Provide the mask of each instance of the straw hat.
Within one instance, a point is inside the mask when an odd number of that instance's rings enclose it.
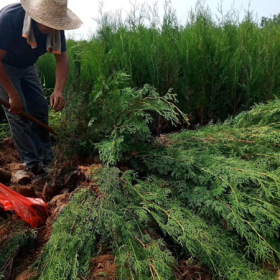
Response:
[[[29,15],[33,19],[37,22],[57,30],[71,30],[79,28],[83,23],[71,10],[67,8],[68,0],[21,0],[21,4],[23,8]]]

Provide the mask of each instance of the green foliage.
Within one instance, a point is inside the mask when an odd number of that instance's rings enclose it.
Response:
[[[83,276],[89,271],[91,256],[95,253],[95,249],[93,245],[96,237],[95,234],[95,220],[98,214],[97,209],[93,207],[95,200],[95,196],[91,191],[83,190],[77,195],[75,195],[71,202],[71,206],[66,208],[58,221],[54,224],[53,229],[52,237],[39,261],[40,263],[40,269],[42,272],[40,279],[77,279],[79,275]]]
[[[212,266],[213,273],[219,277],[233,280],[242,279],[273,279],[272,274],[243,259],[239,242],[236,236],[223,230],[220,225],[213,226],[187,208],[179,201],[168,182],[152,176],[141,180],[134,171],[121,172],[116,168],[104,168],[94,174],[94,178],[97,182],[98,189],[95,193],[90,189],[84,189],[75,194],[70,203],[54,226],[53,235],[38,263],[38,270],[41,274],[40,279],[75,279],[86,276],[91,257],[99,254],[104,250],[110,248],[113,252],[118,269],[117,278],[122,280],[131,279],[147,280],[158,279],[174,279],[173,270],[176,264],[175,258],[168,248],[165,238],[170,237],[185,254],[190,254],[199,258],[202,263]],[[158,228],[162,230],[162,238],[158,232]]]
[[[257,261],[273,261],[275,257],[279,259],[280,253],[279,243],[280,205],[279,134],[279,99],[266,105],[257,106],[251,111],[240,115],[234,120],[218,125],[210,125],[198,131],[187,131],[162,137],[157,140],[152,148],[138,154],[138,159],[134,160],[135,169],[139,166],[151,172],[168,180],[177,194],[178,199],[189,209],[194,210],[197,214],[210,222],[215,226],[225,223],[227,231],[240,238],[240,244],[244,255]],[[269,120],[278,120],[270,124]],[[267,116],[264,111],[268,112]]]
[[[32,244],[37,237],[37,233],[33,230],[29,230],[26,228],[24,223],[7,220],[0,218],[0,230],[1,234],[0,239],[0,279],[9,279],[13,264],[14,259],[18,254],[20,250]]]
[[[41,279],[75,279],[88,276],[91,258],[101,254],[109,249],[114,255],[118,269],[117,274],[118,279],[174,279],[173,270],[179,258],[192,256],[211,269],[213,275],[222,279],[243,280],[275,279],[274,275],[263,268],[264,263],[277,263],[280,257],[279,234],[280,217],[279,128],[279,98],[266,104],[255,105],[253,109],[223,123],[215,125],[211,124],[197,131],[185,131],[168,135],[163,135],[152,142],[143,141],[141,148],[123,159],[128,165],[132,164],[142,177],[132,170],[123,173],[119,169],[106,167],[93,171],[92,178],[95,185],[78,191],[55,224],[52,237],[37,265]],[[106,146],[103,141],[100,147],[106,163],[112,163],[112,158],[106,154],[119,154],[120,146]],[[124,120],[130,125],[133,121],[138,122],[138,118],[133,114],[127,114]],[[175,251],[169,249],[170,239],[177,246]],[[134,138],[135,130],[127,130],[128,135]],[[134,107],[128,104],[128,109],[133,113]],[[135,92],[135,96],[142,100],[142,96]],[[139,130],[143,134],[143,139],[147,130]],[[123,143],[130,143],[128,136]],[[103,94],[99,91],[93,94]]]
[[[11,136],[10,128],[8,123],[3,123],[1,124],[0,125],[0,141],[5,140],[3,139],[7,138]]]
[[[61,151],[69,148],[68,153],[72,151],[76,153],[82,151],[88,155],[94,154],[94,147],[99,149],[101,159],[105,161],[109,164],[114,164],[121,159],[124,153],[129,152],[142,145],[152,140],[150,129],[156,114],[160,116],[173,125],[179,124],[179,118],[183,119],[187,122],[187,118],[174,104],[176,101],[176,96],[169,90],[164,96],[160,96],[152,86],[146,85],[140,89],[133,89],[129,87],[125,87],[129,78],[125,73],[117,73],[112,77],[106,79],[102,77],[94,84],[94,88],[84,103],[85,96],[75,96],[75,102],[72,102],[68,111],[61,115],[61,127],[64,129],[60,137],[69,141],[62,141]],[[82,105],[83,110],[80,109]]]
[[[110,164],[115,164],[121,159],[123,154],[130,151],[141,143],[144,143],[152,139],[151,133],[148,125],[154,121],[151,113],[155,112],[173,125],[179,124],[177,109],[173,103],[177,101],[174,95],[170,91],[162,97],[156,92],[154,88],[146,84],[142,89],[136,91],[130,88],[123,89],[123,91],[111,92],[113,101],[114,99],[114,106],[110,104],[106,104],[106,98],[100,100],[105,108],[107,107],[110,110],[105,110],[112,118],[111,122],[108,122],[108,117],[106,120],[106,124],[99,121],[98,118],[94,118],[90,123],[96,130],[100,130],[100,126],[104,129],[106,125],[111,124],[107,133],[108,139],[103,140],[95,147],[99,149],[99,153],[102,160]],[[182,113],[181,114],[187,122],[187,117]],[[94,93],[98,95],[103,93],[102,92]],[[111,135],[109,135],[109,130],[112,130]],[[98,126],[94,124],[98,122]]]
[[[277,264],[280,256],[279,234],[280,216],[280,144],[280,100],[267,101],[279,95],[280,75],[278,64],[280,40],[279,28],[274,24],[267,24],[262,29],[249,13],[239,25],[231,14],[218,23],[213,20],[211,13],[199,4],[196,13],[191,12],[187,24],[180,25],[172,8],[167,1],[163,23],[159,23],[155,10],[150,10],[150,26],[145,17],[145,8],[138,10],[136,6],[125,21],[118,15],[102,13],[98,32],[90,42],[69,42],[70,59],[72,68],[67,92],[68,108],[52,121],[60,123],[57,127],[61,141],[59,145],[62,154],[77,154],[89,157],[98,152],[106,167],[93,175],[95,185],[78,191],[55,224],[52,237],[36,266],[41,279],[77,279],[88,275],[91,258],[111,250],[118,268],[117,279],[132,279],[174,279],[173,271],[180,259],[192,256],[211,269],[213,275],[221,279],[238,280],[276,279],[273,274],[264,269],[266,263]],[[160,132],[161,118],[175,125],[188,119],[184,113],[188,113],[192,124],[210,122],[207,127],[192,131],[184,130],[178,133],[163,135],[154,140],[151,130]],[[218,122],[260,102],[265,102],[224,122]],[[114,166],[119,162],[135,169],[123,173]],[[172,251],[171,240],[177,249]],[[178,108],[174,105],[178,99]]]
[[[264,27],[268,27],[270,25],[274,25],[279,26],[280,24],[280,14],[274,14],[273,17],[268,18],[266,17],[262,17],[261,22],[261,26]]]
[[[110,248],[114,251],[117,263],[119,266],[119,279],[152,279],[151,274],[151,269],[156,276],[158,272],[162,279],[173,279],[172,269],[168,266],[175,263],[174,259],[166,248],[162,239],[154,239],[150,233],[151,229],[147,226],[146,221],[147,214],[142,210],[141,217],[141,222],[135,221],[135,216],[141,209],[141,201],[137,198],[136,205],[130,204],[137,196],[134,191],[123,189],[125,177],[120,179],[121,172],[115,168],[101,170],[97,176],[101,195],[97,196],[91,189],[84,189],[75,194],[69,206],[65,210],[54,226],[52,237],[37,265],[41,275],[40,279],[76,279],[80,276],[84,277],[89,270],[89,266],[91,257],[99,254],[103,249]],[[133,197],[128,196],[133,193]]]
[[[68,50],[70,58],[71,70],[68,88],[69,104],[75,103],[79,99],[84,104],[101,77],[109,77],[118,72],[123,72],[129,75],[128,85],[133,88],[141,88],[146,84],[151,84],[162,97],[172,87],[179,102],[178,107],[185,113],[190,114],[192,124],[206,124],[211,120],[217,121],[227,119],[229,115],[236,115],[243,110],[247,110],[255,103],[263,102],[272,99],[274,95],[279,96],[280,80],[280,69],[279,65],[280,57],[280,29],[275,25],[270,24],[262,29],[249,11],[239,23],[233,10],[217,20],[201,2],[197,3],[196,11],[189,14],[186,23],[180,25],[169,0],[165,7],[165,15],[163,21],[160,20],[157,6],[134,6],[130,14],[123,20],[119,14],[102,12],[98,21],[99,26],[97,33],[93,35],[90,41],[76,42],[72,40],[68,40]],[[44,79],[47,88],[53,88],[55,67],[51,59],[44,56],[38,63],[39,73]]]
[[[63,119],[63,114],[64,116],[63,112],[55,112],[54,110],[50,110],[49,113],[49,126],[52,127],[59,135],[59,133],[61,129],[61,123]]]
[[[56,63],[54,55],[48,54],[46,54],[40,58],[40,62],[38,63],[37,64],[37,69],[42,85],[46,92],[47,96],[50,96],[55,86],[56,76]]]
[[[254,126],[258,126],[275,125],[277,126],[279,122],[280,108],[280,102],[279,98],[276,98],[276,99],[272,101],[265,104],[264,103],[258,104],[253,106],[250,111],[246,112],[243,112],[233,119],[232,123],[238,127],[242,127],[244,128]]]

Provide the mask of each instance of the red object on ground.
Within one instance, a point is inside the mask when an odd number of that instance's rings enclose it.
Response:
[[[28,198],[25,197],[12,190],[0,183],[0,207],[4,208],[5,211],[13,210],[20,218],[28,223],[32,228],[36,228],[40,227],[44,225],[48,216],[48,207],[46,203],[42,199]]]

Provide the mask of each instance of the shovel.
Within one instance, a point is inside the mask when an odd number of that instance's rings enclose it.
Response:
[[[22,112],[19,116],[28,120],[29,120],[34,123],[40,126],[51,133],[51,134],[56,135],[57,135],[55,131],[50,127],[46,124],[33,117],[28,114],[24,112]],[[0,98],[0,104],[7,108],[10,108],[10,104],[4,100]]]

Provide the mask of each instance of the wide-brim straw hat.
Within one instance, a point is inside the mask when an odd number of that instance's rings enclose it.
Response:
[[[21,4],[23,8],[28,14],[32,19],[39,23],[54,29],[59,30],[71,30],[79,28],[83,23],[71,10],[67,8],[68,0],[21,0]]]

